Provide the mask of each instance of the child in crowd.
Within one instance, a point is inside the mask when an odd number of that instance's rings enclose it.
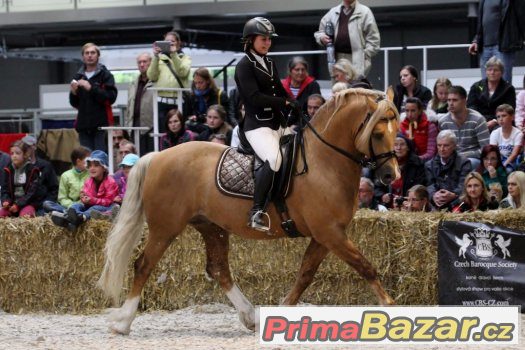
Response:
[[[120,204],[121,204],[124,197],[126,191],[126,187],[127,179],[132,168],[139,159],[139,156],[135,154],[127,154],[119,165],[120,170],[112,176],[113,177],[118,186],[119,190],[117,197],[115,197],[114,202]]]
[[[43,206],[46,213],[54,211],[64,213],[72,204],[80,202],[80,192],[89,174],[86,168],[86,158],[90,155],[91,150],[82,146],[80,146],[72,150],[71,156],[72,168],[61,175],[60,180],[58,194],[58,203],[53,201],[44,201]]]
[[[509,173],[515,170],[517,166],[522,148],[523,134],[521,130],[513,126],[514,114],[514,108],[507,104],[502,104],[496,108],[497,123],[501,126],[490,133],[490,144],[498,146],[503,164],[508,174]]]
[[[52,221],[59,226],[67,228],[73,232],[82,223],[90,219],[92,210],[105,211],[110,210],[114,204],[114,200],[118,193],[118,186],[113,177],[109,176],[108,169],[108,157],[106,153],[99,150],[94,150],[86,160],[89,177],[86,181],[80,194],[80,203],[72,204],[65,214],[57,212],[52,212]]]
[[[112,219],[116,216],[124,198],[126,190],[127,179],[132,168],[139,159],[139,156],[132,154],[127,154],[119,165],[120,170],[115,173],[113,177],[119,189],[118,193],[114,200],[114,204],[111,208],[111,210],[102,212],[95,209],[91,211],[91,217],[94,219]]]
[[[433,96],[428,107],[432,111],[436,114],[444,114],[448,113],[448,104],[447,100],[448,94],[448,90],[452,85],[451,81],[447,77],[442,77],[437,79],[434,85],[433,92]]]
[[[19,140],[13,143],[10,148],[10,154],[11,162],[3,170],[3,183],[1,186],[1,200],[0,217],[22,216],[34,217],[36,210],[41,203],[38,199],[38,189],[41,185],[40,170],[29,161],[29,146]]]

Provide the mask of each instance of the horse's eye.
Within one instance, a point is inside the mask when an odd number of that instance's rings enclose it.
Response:
[[[383,139],[384,135],[384,133],[382,132],[374,132],[373,131],[372,136],[374,139],[379,140]]]

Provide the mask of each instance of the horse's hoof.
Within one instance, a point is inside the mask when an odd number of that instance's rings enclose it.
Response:
[[[239,314],[239,318],[242,324],[248,329],[252,331],[255,331],[255,326],[256,326],[254,318],[254,312],[253,310],[250,312],[240,312]]]
[[[130,331],[130,327],[128,326],[116,324],[113,324],[109,326],[109,331],[114,334],[125,335],[129,335]]]

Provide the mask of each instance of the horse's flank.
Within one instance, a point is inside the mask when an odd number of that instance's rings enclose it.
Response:
[[[174,212],[178,213],[178,219],[187,222],[194,220],[208,220],[227,230],[247,238],[260,239],[279,238],[285,236],[276,211],[272,205],[269,210],[272,223],[271,236],[246,227],[247,215],[251,204],[249,200],[237,199],[221,194],[214,183],[215,165],[224,147],[205,142],[193,142],[161,152],[151,163],[144,186],[144,193],[146,218],[156,217],[151,223],[163,228],[168,227],[174,219]],[[312,236],[312,228],[305,222],[304,217],[325,223],[329,214],[331,224],[347,226],[357,206],[356,201],[360,169],[358,165],[338,154],[320,142],[311,132],[307,131],[305,137],[307,161],[310,169],[308,174],[294,178],[291,192],[287,200],[291,215],[302,233],[307,236]],[[321,133],[328,141],[343,148],[350,148],[352,129],[354,134],[370,108],[369,102],[384,95],[380,93],[362,89],[351,89],[337,95],[313,120],[314,127],[329,123],[338,124]]]

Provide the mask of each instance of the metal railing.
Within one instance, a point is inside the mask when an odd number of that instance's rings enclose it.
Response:
[[[427,86],[428,58],[428,51],[434,49],[445,49],[464,48],[468,48],[471,44],[448,44],[446,45],[427,45],[407,46],[385,47],[380,48],[380,50],[383,54],[384,58],[384,73],[383,71],[384,79],[384,90],[386,90],[390,84],[389,79],[390,68],[389,63],[390,53],[395,51],[410,50],[421,50],[423,57],[422,78],[421,80],[423,85]],[[326,50],[306,50],[304,51],[292,51],[272,52],[268,53],[268,56],[284,56],[307,55],[326,55]],[[244,53],[238,53],[233,56],[244,56]]]
[[[151,87],[147,89],[153,91],[153,131],[154,147],[154,151],[159,151],[159,139],[162,134],[159,134],[159,129],[158,106],[157,102],[158,98],[158,91],[174,91],[181,92],[177,94],[177,105],[182,114],[182,107],[183,101],[182,92],[187,91],[192,91],[188,88],[163,88]]]
[[[17,132],[27,132],[22,129],[26,126],[30,134],[38,135],[42,129],[42,120],[49,120],[57,121],[64,120],[74,120],[77,114],[77,110],[70,108],[44,109],[35,108],[31,108],[27,109],[10,109],[0,110],[0,123],[14,123],[17,130]],[[126,106],[117,105],[112,107],[113,114],[118,117],[121,122],[122,120]]]
[[[110,127],[101,127],[98,129],[102,130],[107,131],[108,156],[109,168],[110,174],[113,174],[114,165],[113,160],[114,160],[113,149],[113,141],[112,137],[113,135],[112,131],[115,130],[141,131],[146,131],[150,129],[147,127],[137,127],[115,126]],[[137,155],[139,156],[141,155],[140,146],[140,132],[134,132],[134,143],[137,150]]]

